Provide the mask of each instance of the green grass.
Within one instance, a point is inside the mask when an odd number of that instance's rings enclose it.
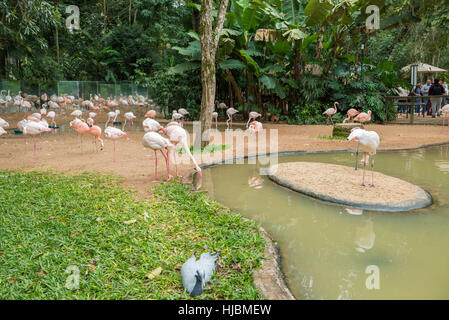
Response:
[[[316,138],[320,139],[335,140],[346,140],[346,137],[336,136],[317,136]]]
[[[193,146],[190,146],[190,151],[192,154],[201,153],[213,153],[219,151],[223,151],[231,147],[229,146],[231,145],[222,144],[218,145],[214,144],[210,144],[203,148],[201,148],[201,152],[198,150],[193,150]],[[178,150],[178,153],[184,154],[185,152],[184,148],[182,147],[181,146]]]
[[[138,200],[133,192],[118,186],[119,178],[87,173],[75,176],[69,176],[48,172],[24,172],[0,170],[0,299],[183,299],[190,298],[183,288],[180,273],[181,266],[194,251],[202,253],[207,245],[208,250],[222,250],[218,261],[219,269],[199,299],[257,299],[261,297],[252,284],[252,271],[259,267],[263,253],[264,240],[257,230],[257,223],[250,221],[242,221],[241,216],[231,212],[202,193],[191,194],[186,186],[176,183],[156,185],[147,200]],[[65,288],[67,276],[66,269],[72,265],[78,266],[80,273],[79,290]],[[162,267],[162,272],[151,280],[145,276],[158,267]]]

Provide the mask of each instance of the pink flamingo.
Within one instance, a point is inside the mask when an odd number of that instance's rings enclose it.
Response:
[[[22,121],[23,134],[26,135],[31,135],[33,136],[34,148],[34,157],[36,160],[36,144],[35,135],[40,134],[43,132],[49,132],[53,130],[47,127],[38,122],[32,121],[26,121],[25,119],[23,123]]]
[[[172,176],[170,175],[169,164],[169,150],[175,147],[168,139],[164,138],[156,132],[147,132],[143,137],[142,143],[145,148],[149,148],[154,150],[155,158],[155,178],[152,182],[158,182],[157,177],[157,150],[159,150],[163,156],[166,162],[167,174],[167,181],[171,180]],[[162,151],[165,149],[166,150],[166,154]]]
[[[155,118],[157,114],[155,110],[149,110],[144,116],[145,118],[149,117],[149,118],[153,119]]]
[[[97,139],[100,143],[100,145],[101,151],[104,147],[104,144],[102,138],[101,140],[101,135],[102,131],[100,127],[95,125],[94,126],[94,121],[92,118],[88,118],[87,121],[87,123],[89,127],[89,131],[87,131],[87,133],[95,138],[94,140],[95,146],[95,151],[98,152],[97,145]]]
[[[237,112],[239,111],[231,107],[226,110],[226,114],[228,115],[228,120],[226,121],[228,128],[228,129],[232,129],[232,117],[235,113],[239,113]],[[230,122],[230,127],[229,125]]]
[[[357,127],[351,130],[351,134],[348,136],[347,140],[351,141],[352,140],[357,140],[361,146],[361,148],[364,152],[364,156],[363,159],[364,163],[363,178],[362,186],[365,187],[365,172],[368,159],[369,155],[366,154],[368,153],[373,156],[371,161],[372,181],[371,187],[374,188],[374,176],[373,172],[374,166],[374,156],[378,147],[380,143],[380,139],[378,135],[375,131],[368,131]]]
[[[344,123],[349,120],[350,121],[352,117],[354,117],[361,113],[360,112],[353,108],[352,108],[347,111],[347,115],[348,117],[343,120],[343,124]]]
[[[247,123],[246,125],[247,129],[251,120],[255,120],[259,117],[261,117],[261,114],[260,114],[256,112],[253,111],[249,113],[249,118]]]
[[[181,144],[183,148],[194,164],[195,168],[198,173],[199,181],[202,177],[202,173],[201,169],[195,159],[191,153],[187,137],[187,133],[185,129],[183,129],[180,125],[175,122],[170,122],[167,126],[161,129],[161,132],[165,134],[169,137],[170,142],[174,144],[174,145]],[[176,148],[173,148],[174,159],[176,171],[176,175],[178,175],[177,165],[176,158]]]
[[[261,123],[257,121],[253,121],[253,123],[252,121],[248,129],[248,131],[251,133],[256,133],[262,130],[263,130],[263,128],[262,123]]]
[[[332,116],[336,114],[337,112],[337,105],[339,104],[336,100],[334,103],[334,107],[328,109],[321,114],[329,116],[328,117],[326,120],[326,125],[328,122],[329,117],[333,126],[334,123],[333,122]]]
[[[443,116],[442,119],[443,117],[442,133],[444,133],[444,122],[446,117],[448,117],[449,111],[449,104],[444,105],[441,109],[441,112]],[[448,134],[449,132],[449,117],[448,119]]]
[[[128,134],[125,132],[117,128],[110,126],[105,129],[104,134],[106,139],[113,140],[114,146],[114,151],[113,162],[116,162],[115,141],[123,137],[128,137]]]
[[[81,147],[82,141],[81,136],[89,131],[89,125],[77,118],[74,119],[74,120],[70,122],[70,126],[69,127],[75,131],[77,133],[78,137],[79,146],[81,150]]]

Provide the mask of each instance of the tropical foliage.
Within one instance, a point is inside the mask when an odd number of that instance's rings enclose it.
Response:
[[[409,63],[421,61],[445,68],[449,67],[449,3],[443,0],[428,1],[410,0],[230,0],[217,50],[215,62],[217,75],[217,100],[239,109],[243,115],[252,110],[277,115],[293,123],[322,123],[321,112],[337,99],[344,110],[357,106],[364,110],[371,109],[378,121],[388,120],[393,115],[383,98],[388,89],[408,85],[398,70]],[[169,108],[186,107],[194,116],[199,114],[201,99],[201,50],[199,34],[201,1],[181,2],[174,0],[134,0],[127,2],[116,0],[87,0],[80,2],[81,30],[70,31],[65,27],[66,7],[71,1],[50,1],[0,0],[0,72],[2,78],[31,80],[43,83],[60,79],[113,81],[130,80],[151,88],[153,99]],[[366,33],[365,23],[369,14],[365,9],[370,5],[376,5],[380,10],[380,29]],[[217,0],[212,15],[216,18],[219,4]]]

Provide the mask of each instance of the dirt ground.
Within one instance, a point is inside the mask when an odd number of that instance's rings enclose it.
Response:
[[[134,129],[127,130],[130,137],[116,141],[116,163],[113,162],[113,145],[112,141],[105,140],[105,146],[102,151],[94,152],[93,137],[84,135],[80,149],[77,134],[70,132],[61,134],[51,133],[43,135],[42,140],[36,139],[38,147],[36,159],[33,155],[33,144],[31,136],[27,138],[27,145],[23,135],[15,135],[13,132],[0,137],[0,169],[47,170],[47,169],[77,173],[88,171],[117,174],[124,177],[124,186],[141,191],[148,191],[154,177],[154,151],[143,148],[142,141],[143,131]],[[336,150],[356,147],[356,142],[348,142],[344,140],[338,140],[320,139],[319,136],[331,136],[332,127],[323,125],[311,126],[298,126],[282,124],[272,124],[264,123],[264,129],[278,129],[278,151],[309,150]],[[380,149],[417,147],[426,144],[449,142],[449,135],[446,130],[442,133],[441,126],[421,125],[412,126],[406,125],[365,125],[366,130],[375,130],[381,138]],[[184,175],[194,167],[191,161],[185,155],[177,157],[181,162],[178,167],[178,173]],[[10,123],[10,129],[15,128],[17,121],[23,118],[23,114],[2,114],[1,117]],[[163,159],[159,152],[158,157],[158,168],[159,180],[166,179],[167,175]],[[58,125],[67,124],[74,116],[65,116],[59,115],[56,119]],[[97,117],[97,124],[103,128],[106,116],[103,111]],[[195,156],[199,163],[204,163],[199,156]],[[173,163],[170,168],[173,175],[175,170]],[[144,119],[140,116],[136,119],[140,122]],[[245,153],[249,150],[245,142]],[[194,135],[190,135],[192,144]]]

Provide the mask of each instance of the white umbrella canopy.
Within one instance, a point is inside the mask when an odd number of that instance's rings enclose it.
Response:
[[[440,68],[424,63],[415,63],[406,66],[401,69],[402,72],[410,72],[411,66],[414,65],[418,65],[418,73],[433,73],[446,72],[447,70]]]

